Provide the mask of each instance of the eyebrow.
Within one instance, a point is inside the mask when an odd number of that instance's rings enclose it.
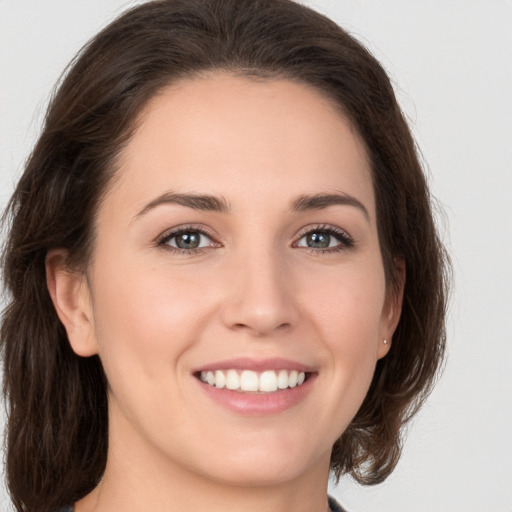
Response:
[[[137,215],[138,218],[159,205],[168,204],[176,204],[200,211],[209,211],[223,213],[227,213],[230,209],[228,202],[223,198],[210,195],[198,194],[173,193],[169,192],[158,197],[146,205]]]
[[[231,209],[227,200],[221,197],[205,194],[176,193],[168,192],[156,198],[146,205],[135,217],[139,217],[158,206],[165,204],[176,204],[196,210],[223,213],[228,213]],[[299,212],[324,209],[334,205],[343,205],[355,207],[363,213],[367,220],[371,220],[367,209],[357,198],[345,193],[332,193],[327,194],[301,195],[291,203],[291,210]]]
[[[292,209],[296,211],[318,210],[326,208],[333,205],[345,205],[354,207],[360,210],[369,222],[370,217],[367,209],[357,198],[345,193],[336,193],[334,194],[326,194],[304,195],[298,197],[292,204]]]

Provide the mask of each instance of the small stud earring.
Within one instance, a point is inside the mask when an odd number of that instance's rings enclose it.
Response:
[[[384,344],[388,344],[388,340],[386,339],[383,340]]]

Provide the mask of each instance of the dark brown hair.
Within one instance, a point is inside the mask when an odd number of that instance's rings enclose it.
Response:
[[[44,127],[6,211],[5,220],[11,223],[3,257],[5,285],[9,296],[1,330],[1,346],[4,364],[4,391],[8,407],[6,459],[8,486],[17,511],[48,512],[82,497],[96,486],[105,468],[108,433],[106,379],[98,357],[82,358],[73,354],[46,287],[45,256],[51,248],[66,248],[71,268],[85,269],[94,246],[95,211],[115,171],[116,157],[129,139],[136,121],[146,102],[165,86],[181,78],[192,78],[209,71],[222,70],[248,77],[293,79],[321,91],[342,110],[364,141],[372,167],[380,242],[389,289],[394,290],[402,277],[395,261],[406,262],[403,312],[388,356],[378,362],[371,388],[356,417],[333,447],[331,466],[337,477],[348,472],[364,485],[382,482],[394,468],[400,455],[402,427],[418,409],[431,388],[443,357],[445,339],[446,257],[433,223],[431,199],[411,134],[398,105],[386,73],[366,49],[332,21],[310,9],[288,0],[166,0],[149,2],[129,10],[90,41],[71,64],[48,109]]]

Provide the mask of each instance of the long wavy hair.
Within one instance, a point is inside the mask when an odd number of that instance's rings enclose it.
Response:
[[[94,247],[95,212],[114,173],[116,158],[133,133],[135,120],[149,100],[163,88],[177,80],[199,76],[203,72],[220,70],[255,79],[290,79],[311,86],[331,99],[351,122],[365,144],[371,166],[376,202],[379,239],[389,290],[401,285],[397,259],[405,261],[406,273],[402,314],[388,356],[378,361],[371,387],[355,418],[332,449],[331,467],[337,477],[349,473],[362,484],[380,483],[392,472],[400,456],[402,428],[418,409],[430,391],[443,360],[448,261],[433,220],[432,201],[412,136],[397,102],[387,74],[368,50],[332,21],[313,10],[289,0],[161,0],[145,3],[124,13],[90,41],[69,66],[50,103],[42,131],[4,215],[8,235],[3,254],[3,275],[8,302],[4,311],[0,335],[4,369],[4,392],[7,404],[6,469],[8,487],[18,512],[49,512],[83,497],[97,485],[105,469],[108,441],[107,382],[99,357],[81,358],[71,350],[66,333],[55,312],[46,284],[45,257],[50,249],[66,248],[71,268],[86,269]]]

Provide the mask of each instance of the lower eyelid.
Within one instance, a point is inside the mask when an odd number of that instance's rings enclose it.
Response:
[[[327,226],[320,226],[309,229],[301,234],[293,245],[298,247],[302,247],[316,251],[323,251],[334,250],[344,248],[351,248],[355,246],[355,242],[353,238],[347,233],[343,230],[339,229],[335,229],[331,227]],[[312,248],[305,246],[299,246],[298,243],[305,237],[310,234],[315,232],[319,233],[323,233],[327,234],[339,242],[335,247],[329,247],[322,249],[318,249]]]
[[[334,252],[351,249],[356,246],[355,240],[347,233],[343,230],[334,229],[328,226],[320,226],[308,230],[304,232],[293,242],[292,247],[298,247],[309,250],[313,253],[325,253]],[[224,245],[216,241],[214,237],[203,229],[192,226],[183,226],[165,233],[157,238],[156,245],[166,247],[177,252],[191,254],[202,251],[209,248],[221,247]],[[175,246],[168,243],[173,239],[181,234],[191,232],[196,233],[208,240],[207,244],[196,248],[186,249]],[[321,232],[329,235],[335,239],[338,243],[334,246],[323,248],[308,247],[307,245],[298,245],[301,240],[309,234],[315,232]]]
[[[192,253],[195,251],[201,251],[210,247],[218,245],[215,240],[212,236],[201,229],[185,227],[170,231],[168,231],[156,239],[156,245],[161,247],[168,248],[177,252]],[[191,249],[184,249],[175,245],[171,245],[170,241],[182,234],[188,232],[193,233],[197,233],[200,237],[204,237],[208,240],[207,244],[200,247],[196,247]]]

